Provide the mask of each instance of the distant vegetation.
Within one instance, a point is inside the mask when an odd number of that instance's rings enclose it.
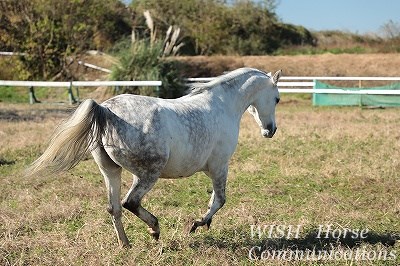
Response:
[[[139,0],[133,1],[132,8],[135,14],[140,14],[145,10],[150,10],[155,19],[157,25],[161,27],[161,36],[170,25],[176,25],[182,28],[184,35],[182,41],[186,44],[181,52],[191,55],[229,54],[242,55],[256,55],[272,53],[284,45],[313,45],[315,41],[311,33],[304,27],[281,23],[274,12],[275,4],[274,0],[260,1],[235,1],[231,4],[226,4],[226,1],[210,0],[201,1],[197,0],[167,0],[163,1],[153,0]],[[137,16],[134,25],[134,31],[141,33],[142,16]]]
[[[319,32],[311,32],[302,26],[287,24],[281,21],[275,14],[276,0],[253,1],[247,0],[230,1],[214,0],[135,0],[128,7],[119,0],[61,0],[57,1],[45,0],[23,0],[19,1],[0,1],[0,51],[12,51],[24,53],[18,60],[13,59],[12,70],[9,63],[0,58],[0,78],[14,79],[67,80],[75,78],[70,66],[86,51],[92,49],[109,53],[118,50],[117,46],[124,42],[134,41],[158,42],[165,46],[165,37],[170,25],[181,29],[177,42],[180,44],[179,55],[266,55],[299,54],[342,53],[400,52],[400,40],[399,25],[391,21],[381,27],[385,37],[367,36],[337,31]],[[154,22],[153,30],[149,28],[143,13],[148,10]]]
[[[362,35],[350,32],[336,31],[327,31],[313,32],[312,34],[316,41],[315,45],[312,46],[308,45],[293,45],[285,46],[276,50],[273,54],[278,55],[313,54],[331,53],[336,54],[348,53],[351,54],[374,53],[396,53],[400,52],[400,34],[394,37],[390,37],[385,31],[384,27],[382,27],[383,36],[379,36],[375,34],[368,34]]]
[[[74,56],[89,49],[96,49],[103,50],[108,49],[119,39],[130,32],[130,23],[125,6],[118,0],[77,0],[73,1],[65,0],[52,1],[48,0],[22,0],[18,1],[0,1],[0,16],[1,20],[0,33],[0,51],[12,51],[25,53],[20,59],[16,69],[20,79],[68,79],[72,78],[68,68]]]
[[[285,24],[279,21],[274,11],[275,0],[268,0],[259,2],[247,1],[238,1],[230,4],[217,0],[183,0],[179,1],[171,0],[160,1],[156,0],[134,1],[128,8],[118,0],[79,0],[73,1],[61,0],[56,2],[49,0],[24,0],[20,1],[0,1],[2,23],[0,30],[0,50],[23,52],[26,56],[21,56],[15,72],[20,79],[69,79],[73,78],[69,68],[75,57],[87,50],[94,49],[107,52],[123,38],[142,39],[155,38],[163,40],[169,27],[174,25],[182,29],[180,41],[185,44],[180,50],[180,54],[191,55],[229,54],[246,55],[270,54],[284,45],[313,45],[314,41],[312,34],[306,28]],[[142,13],[149,9],[157,29],[152,36]]]

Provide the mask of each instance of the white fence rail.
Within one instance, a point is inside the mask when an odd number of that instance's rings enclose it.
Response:
[[[400,81],[400,77],[319,77],[317,76],[313,77],[309,77],[283,76],[278,83],[279,91],[281,93],[307,93],[314,94],[312,93],[335,94],[359,94],[382,95],[400,95],[400,90],[384,90],[362,89],[361,82],[364,81]],[[358,90],[331,89],[321,89],[315,88],[315,80],[334,81],[358,81],[360,89]],[[213,76],[208,78],[189,78],[186,80],[190,83],[197,82],[208,82],[215,79]]]
[[[363,89],[361,85],[362,81],[386,81],[391,82],[396,81],[400,81],[400,77],[281,77],[281,80],[287,80],[290,82],[278,82],[279,91],[282,93],[308,93],[312,94],[316,93],[321,94],[357,94],[380,95],[400,95],[400,90],[385,90]],[[359,85],[359,90],[334,89],[330,89],[316,88],[315,80],[326,81],[358,81]],[[310,87],[308,88],[298,88],[300,87]],[[291,81],[296,79],[296,82]],[[300,82],[298,80],[304,80]]]
[[[71,87],[69,86],[78,87],[89,87],[110,86],[161,86],[163,82],[159,81],[80,81],[62,82],[40,81],[18,81],[0,80],[0,86],[8,86],[31,87]]]
[[[109,69],[108,69],[94,65],[94,64],[87,63],[82,61],[78,61],[79,66],[80,65],[84,65],[83,66],[97,70],[107,73],[111,73],[113,72]]]
[[[400,77],[316,77],[305,77],[285,76],[280,78],[278,85],[280,93],[303,93],[344,94],[359,94],[382,95],[400,95],[400,90],[384,90],[362,89],[361,84],[362,81],[400,81]],[[34,93],[33,87],[63,87],[68,88],[69,101],[72,103],[76,102],[72,90],[73,87],[81,87],[118,86],[147,86],[158,87],[162,85],[162,81],[82,81],[60,82],[38,81],[18,81],[0,80],[0,86],[30,87],[30,103],[34,103],[36,100]],[[334,81],[358,81],[360,86],[360,90],[328,89],[321,89],[315,88],[315,80]],[[208,82],[214,79],[212,76],[208,78],[187,78],[186,80],[189,84],[195,82]]]

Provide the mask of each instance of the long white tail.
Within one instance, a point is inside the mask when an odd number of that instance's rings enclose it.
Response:
[[[85,155],[90,148],[96,146],[104,132],[107,121],[107,109],[97,104],[94,100],[89,99],[84,101],[66,121],[59,125],[50,141],[48,148],[45,151],[37,160],[32,163],[27,172],[28,176],[40,174],[46,175],[68,170],[74,167]]]

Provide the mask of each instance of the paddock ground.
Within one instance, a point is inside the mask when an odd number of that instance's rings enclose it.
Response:
[[[248,113],[243,116],[238,147],[231,161],[227,190],[227,203],[214,217],[211,230],[200,230],[191,236],[187,234],[191,221],[201,216],[206,210],[211,190],[210,180],[203,174],[180,180],[160,180],[143,201],[143,205],[159,218],[161,233],[160,242],[153,241],[147,233],[145,225],[127,211],[123,212],[123,221],[133,248],[127,250],[119,247],[106,209],[107,203],[105,185],[93,160],[89,157],[71,171],[57,176],[25,178],[23,172],[27,165],[43,151],[54,127],[71,112],[68,107],[61,105],[40,104],[36,105],[0,103],[0,265],[248,265],[400,265],[400,109],[365,109],[357,107],[312,107],[308,97],[283,95],[277,110],[278,131],[273,139],[262,139],[259,129]],[[300,259],[285,260],[267,256],[266,247],[271,251],[332,250],[353,256],[311,261]],[[290,226],[300,226],[299,238],[264,234],[260,238],[250,229],[280,224],[286,233]],[[346,229],[355,231],[368,230],[366,237],[336,237]],[[330,225],[335,231],[326,238],[317,238],[318,227]],[[122,189],[125,193],[131,185],[131,176],[124,171]],[[250,255],[259,259],[253,262],[249,258],[249,250],[257,251]]]

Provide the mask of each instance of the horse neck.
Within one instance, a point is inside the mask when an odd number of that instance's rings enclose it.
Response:
[[[230,111],[236,114],[240,119],[243,114],[252,103],[256,100],[259,95],[259,93],[263,87],[250,84],[250,83],[255,83],[254,80],[251,82],[250,79],[247,79],[237,84],[237,88],[229,90],[229,92],[225,91],[226,95],[227,102],[230,106]]]

